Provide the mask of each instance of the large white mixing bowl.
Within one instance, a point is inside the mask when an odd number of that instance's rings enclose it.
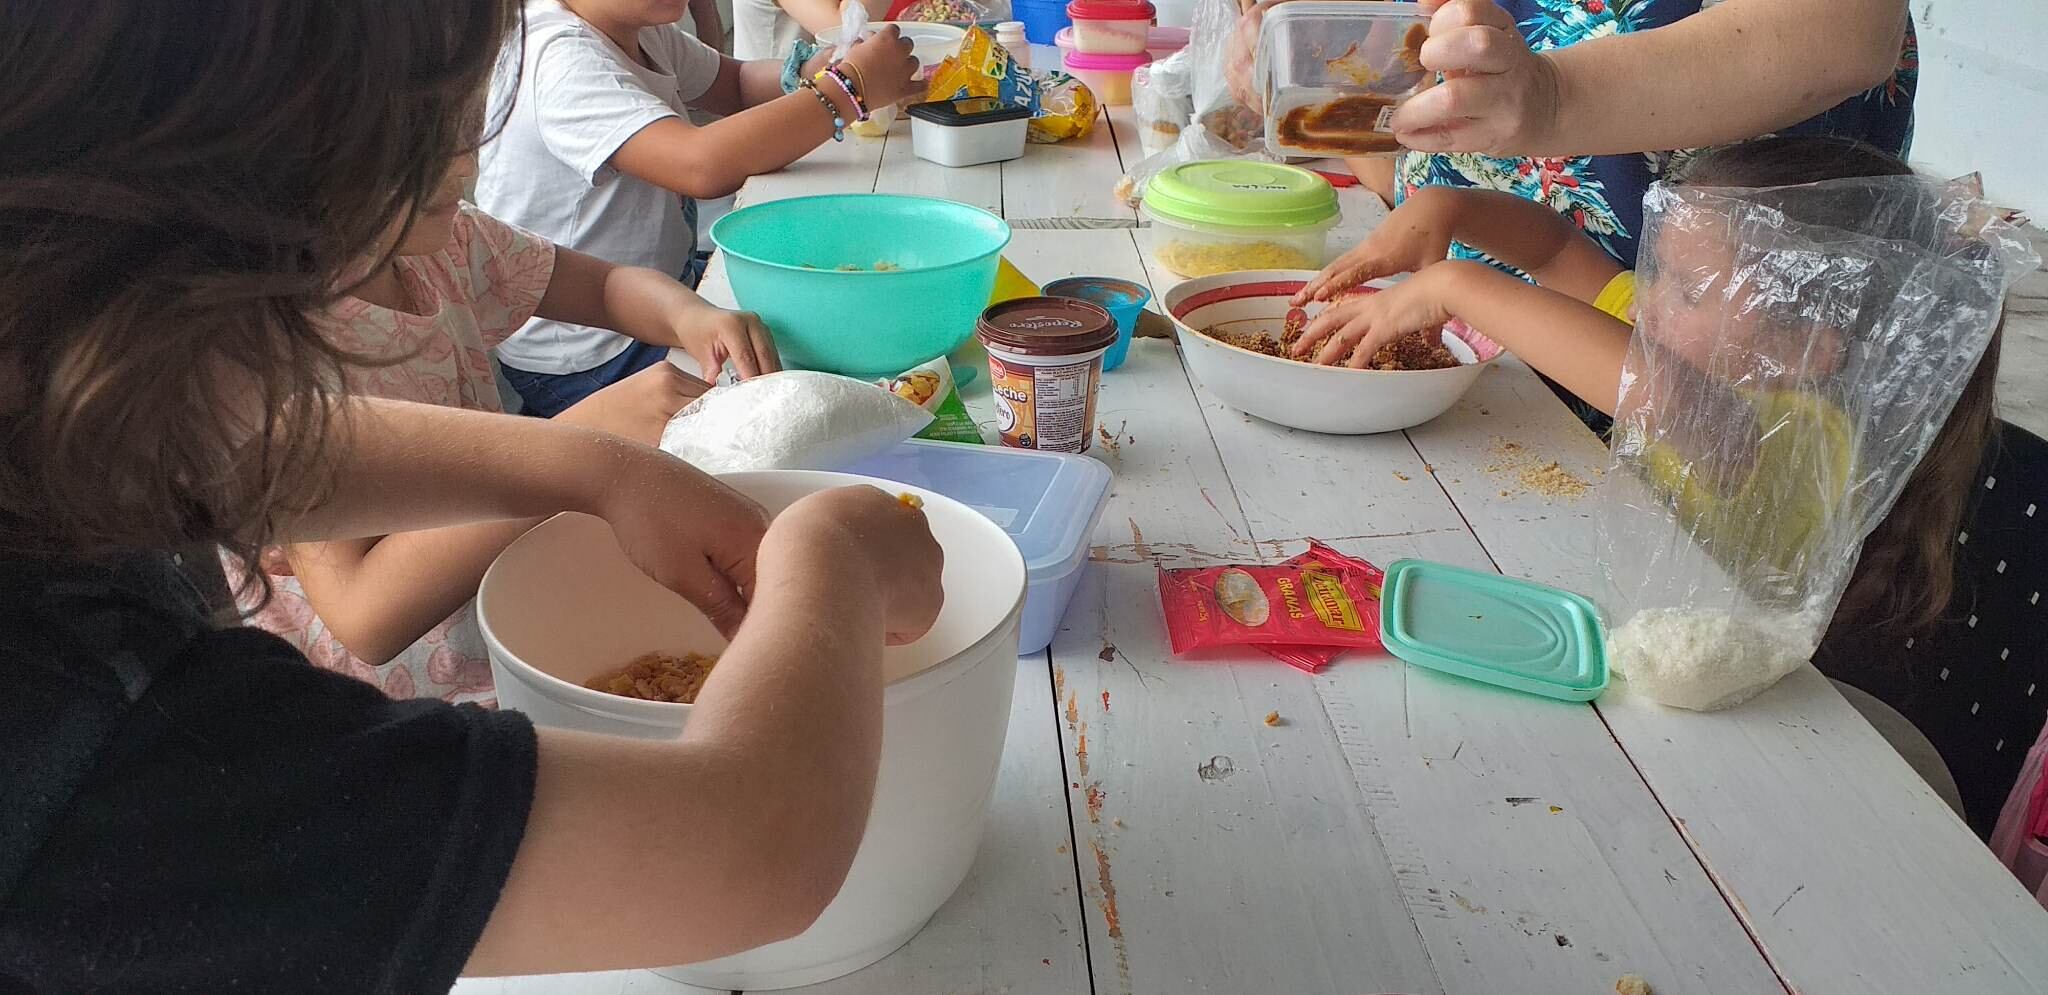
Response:
[[[1462,363],[1454,368],[1419,371],[1377,371],[1315,365],[1238,348],[1202,333],[1204,329],[1222,327],[1241,333],[1258,332],[1279,339],[1292,296],[1314,272],[1280,270],[1229,273],[1185,281],[1164,294],[1163,304],[1177,325],[1184,364],[1204,388],[1233,408],[1279,425],[1321,433],[1353,435],[1395,431],[1421,424],[1449,410],[1502,350],[1496,343],[1457,322],[1443,330],[1444,343]],[[1381,290],[1393,282],[1379,279],[1366,285]],[[1321,304],[1304,309],[1310,317],[1321,312]]]
[[[1008,724],[1026,576],[1024,563],[1012,540],[986,517],[951,499],[904,485],[822,472],[769,471],[726,475],[725,481],[775,513],[811,492],[860,483],[918,494],[945,555],[945,606],[932,632],[914,644],[886,651],[885,723],[879,779],[867,830],[841,891],[813,927],[796,937],[722,959],[659,972],[677,980],[715,990],[781,989],[817,983],[858,970],[886,956],[915,935],[965,878],[978,850]],[[584,688],[581,682],[650,651],[720,653],[725,643],[698,611],[633,567],[602,520],[567,513],[542,524],[512,544],[487,571],[477,603],[501,707],[523,711],[538,725],[647,738],[679,736],[692,706],[624,698]]]

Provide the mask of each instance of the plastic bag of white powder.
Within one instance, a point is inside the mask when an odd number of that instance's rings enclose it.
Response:
[[[1610,583],[1602,612],[1611,622],[1609,663],[1635,691],[1669,706],[1707,711],[1739,705],[1801,667],[1818,647],[1857,565],[1864,541],[1885,517],[1946,420],[1984,350],[2009,287],[2037,261],[2022,236],[1967,185],[1907,176],[1835,181],[1765,190],[1656,185],[1645,199],[1635,329],[1622,374],[1611,439],[1613,466],[1602,485],[1599,552]]]
[[[871,383],[836,375],[804,371],[785,371],[711,389],[675,415],[664,430],[659,448],[709,473],[770,469],[836,470],[883,451],[915,435],[932,421],[930,413]]]

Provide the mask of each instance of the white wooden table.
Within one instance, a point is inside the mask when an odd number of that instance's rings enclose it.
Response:
[[[1313,536],[1381,564],[1416,555],[1590,591],[1597,585],[1592,498],[1542,498],[1494,470],[1496,445],[1510,440],[1592,482],[1606,462],[1604,447],[1517,361],[1497,363],[1451,413],[1409,432],[1347,439],[1282,430],[1220,405],[1187,378],[1171,341],[1139,340],[1126,367],[1105,377],[1099,419],[1118,441],[1095,451],[1117,474],[1089,572],[1050,652],[1022,659],[1008,747],[979,863],[963,887],[909,946],[865,971],[814,989],[831,995],[1147,993],[1605,993],[1625,974],[1640,974],[1660,993],[2048,993],[2048,917],[1830,685],[1809,667],[1736,711],[1705,715],[1666,710],[1615,686],[1594,706],[1558,703],[1458,681],[1381,657],[1346,657],[1312,678],[1254,653],[1188,663],[1168,656],[1154,567],[1287,557]],[[1038,281],[1085,273],[1141,279],[1162,293],[1175,278],[1145,261],[1111,185],[1138,152],[1126,115],[1072,147],[1033,147],[1015,162],[953,171],[912,158],[907,134],[828,146],[785,172],[750,182],[740,205],[802,194],[878,190],[947,196],[1004,213],[1019,230],[1006,256]],[[673,995],[690,989],[642,972],[464,982],[462,995]],[[1347,232],[1363,230],[1384,215],[1369,195],[1346,192]],[[714,265],[705,294],[730,304],[721,266]],[[985,412],[985,384],[969,401]]]

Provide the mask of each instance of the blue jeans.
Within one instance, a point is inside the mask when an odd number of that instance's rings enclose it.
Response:
[[[523,403],[522,413],[543,417],[552,417],[598,390],[667,359],[668,348],[635,341],[620,355],[594,369],[566,374],[534,373],[501,364],[504,376],[519,395]]]

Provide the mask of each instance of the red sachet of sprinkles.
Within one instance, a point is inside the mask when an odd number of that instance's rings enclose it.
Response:
[[[1379,600],[1384,573],[1369,562],[1345,555],[1314,540],[1308,551],[1284,564],[1209,567],[1160,571],[1160,591],[1172,649],[1177,655],[1209,646],[1250,645],[1310,673],[1347,649],[1380,649]]]

